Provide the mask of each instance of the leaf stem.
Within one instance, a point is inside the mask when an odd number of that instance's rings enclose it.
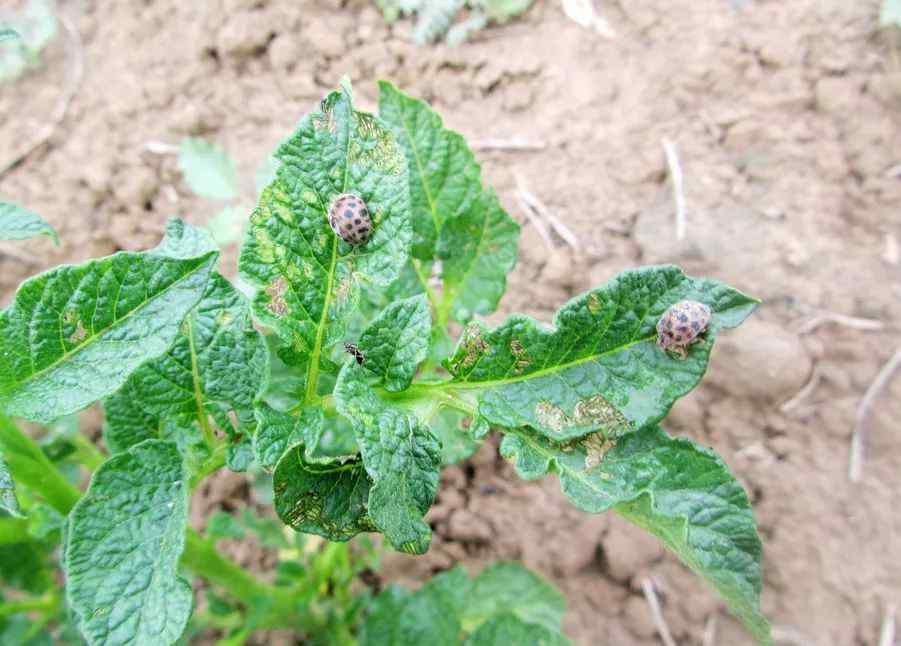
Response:
[[[193,331],[193,326],[191,322],[191,313],[185,319],[185,324],[187,328],[187,337],[189,342],[191,365],[193,388],[194,386],[194,396],[198,412],[197,416],[204,438],[206,444],[210,450],[215,450],[216,444],[216,437],[209,423],[208,417],[204,405],[201,380],[198,367],[197,356]]]
[[[29,487],[39,494],[53,507],[62,514],[67,514],[81,496],[81,492],[67,481],[46,456],[34,440],[20,429],[10,418],[0,414],[0,447],[14,480],[19,484]]]
[[[450,309],[451,309],[454,297],[454,291],[445,285],[445,286],[442,292],[442,299],[440,304],[436,309],[436,326],[446,333],[449,322]]]
[[[190,482],[190,488],[192,491],[207,477],[225,465],[227,448],[225,442],[221,442],[214,446],[209,457],[205,460],[191,477]]]
[[[265,610],[256,628],[290,627],[310,633],[320,633],[327,628],[327,619],[321,608],[310,598],[307,590],[296,587],[279,587],[264,583],[218,552],[213,542],[205,539],[194,530],[189,528],[186,534],[185,548],[180,563],[196,575],[219,587],[246,606]]]
[[[437,382],[414,383],[406,390],[398,393],[386,391],[380,388],[376,390],[383,399],[401,402],[407,401],[414,402],[422,400],[439,402],[443,406],[449,407],[470,415],[476,415],[476,403],[467,401],[447,390],[455,385],[451,380]]]
[[[413,257],[412,263],[418,279],[422,285],[424,289],[436,318],[439,316],[440,308],[438,299],[435,292],[428,283],[428,277],[424,274],[421,261]]]
[[[314,403],[316,399],[318,382],[320,357],[324,338],[325,329],[331,303],[335,272],[338,254],[337,245],[338,236],[332,236],[332,249],[330,265],[323,305],[323,309],[317,330],[314,348],[310,357],[304,400],[305,403]]]
[[[83,465],[92,472],[98,468],[102,463],[106,461],[107,457],[97,446],[81,433],[79,432],[72,435],[72,440],[76,448],[76,458],[79,463]]]

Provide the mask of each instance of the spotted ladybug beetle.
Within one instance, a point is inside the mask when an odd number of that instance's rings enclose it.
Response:
[[[372,222],[368,208],[362,198],[350,193],[343,193],[334,199],[329,210],[328,219],[332,230],[343,240],[349,244],[355,246],[365,244],[369,239],[372,229]]]
[[[706,305],[697,301],[683,300],[669,307],[658,322],[656,328],[658,336],[657,343],[662,350],[674,352],[682,359],[687,358],[687,347],[701,340],[700,337],[706,329],[711,319],[711,309]]]

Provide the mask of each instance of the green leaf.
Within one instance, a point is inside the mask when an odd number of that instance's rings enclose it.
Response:
[[[237,519],[238,523],[244,530],[253,534],[262,546],[277,549],[286,549],[292,546],[286,537],[284,525],[277,520],[258,516],[251,508],[245,507]]]
[[[591,513],[599,513],[612,508],[631,521],[657,536],[691,568],[713,585],[760,643],[770,643],[769,626],[759,610],[761,545],[747,496],[728,468],[716,454],[685,439],[672,439],[654,425],[611,442],[598,433],[567,444],[555,443],[528,429],[507,430],[501,448],[502,456],[514,462],[518,474],[525,479],[534,479],[552,472],[558,473],[564,493],[576,506]]]
[[[227,206],[209,220],[207,226],[216,242],[221,246],[225,246],[236,242],[242,238],[245,225],[247,221],[247,208],[240,206]]]
[[[391,644],[395,646],[412,646],[424,643],[453,646],[461,644],[463,635],[470,634],[469,644],[568,644],[559,631],[565,603],[559,591],[517,563],[498,563],[488,568],[472,581],[461,566],[433,577],[413,594],[393,585],[374,600],[364,623],[361,638],[362,645]],[[504,642],[499,639],[507,634],[521,637]]]
[[[473,10],[465,20],[456,23],[448,30],[445,41],[449,47],[456,47],[467,41],[471,36],[485,27],[488,23],[488,18],[482,11]]]
[[[412,255],[418,259],[429,261],[434,257],[439,233],[445,221],[454,216],[481,191],[480,168],[464,139],[460,134],[444,128],[442,120],[426,103],[405,94],[386,81],[379,81],[379,115],[393,132],[408,161],[413,235]]]
[[[319,394],[319,370],[328,357],[328,349],[344,339],[347,316],[355,309],[360,282],[386,286],[394,280],[407,261],[410,238],[409,203],[406,160],[391,134],[374,116],[353,110],[351,95],[344,89],[327,95],[319,109],[305,117],[292,137],[281,146],[275,156],[282,162],[275,181],[264,190],[242,247],[239,265],[243,276],[259,289],[253,303],[254,312],[261,322],[273,328],[285,345],[281,357],[305,370],[304,402],[313,404]],[[349,191],[364,199],[373,215],[374,231],[368,243],[353,248],[332,233],[326,214],[334,197]]]
[[[224,150],[212,143],[198,138],[186,138],[181,143],[179,153],[179,166],[187,183],[193,192],[203,198],[226,200],[234,198],[237,194],[237,176],[234,162]]]
[[[35,625],[33,620],[23,615],[19,615],[0,620],[0,643],[21,646],[54,646],[53,636],[46,630]],[[56,644],[65,643],[57,640]]]
[[[18,11],[4,12],[6,38],[0,38],[0,82],[18,77],[22,73],[39,62],[41,52],[55,35],[57,30],[57,21],[54,13],[55,9],[52,0],[29,0],[26,6]],[[19,38],[9,38],[9,32],[15,33]]]
[[[884,28],[887,27],[901,27],[901,0],[884,0],[880,12],[880,26]]]
[[[316,453],[324,428],[323,409],[316,407],[305,407],[296,416],[275,409],[262,402],[257,404],[256,410],[257,430],[253,439],[254,454],[258,464],[266,470],[272,470],[288,449],[300,443],[304,444],[304,459],[309,462],[318,461]]]
[[[425,553],[431,538],[431,528],[422,518],[432,504],[438,488],[440,460],[440,445],[431,433],[412,415],[381,400],[367,383],[367,373],[353,361],[342,367],[334,392],[337,411],[352,422],[365,467],[373,483],[369,496],[369,513],[374,523],[386,536],[396,550],[414,554]]]
[[[74,266],[62,266],[25,281],[18,290],[14,303],[0,314],[0,407],[8,414],[44,422],[75,412],[118,389],[135,369],[166,352],[176,337],[183,319],[202,296],[217,256],[215,251],[191,259],[175,259],[146,253],[124,253]]]
[[[502,24],[519,15],[527,11],[532,4],[534,0],[475,0],[474,4],[483,8],[490,19]]]
[[[0,453],[0,510],[12,516],[21,518],[25,516],[21,514],[18,500],[16,494],[14,481],[2,453]]]
[[[455,320],[465,322],[477,314],[488,314],[494,311],[506,288],[506,276],[516,263],[520,227],[502,208],[492,189],[486,189],[471,202],[459,216],[447,221],[442,229],[438,247],[438,255],[443,261],[442,279],[449,294],[444,297],[450,304],[450,313]]]
[[[253,464],[254,455],[251,437],[248,433],[241,433],[230,438],[226,450],[226,466],[231,470],[235,472],[244,472],[249,470]],[[228,428],[227,421],[222,424]]]
[[[391,644],[395,646],[415,646],[425,643],[441,646],[459,645],[462,628],[460,616],[466,604],[466,599],[472,584],[465,570],[460,566],[434,576],[414,593],[393,585],[380,594],[371,605],[362,630],[361,646],[376,646],[382,644]]]
[[[397,392],[405,390],[410,386],[418,366],[427,357],[431,324],[431,320],[427,298],[423,294],[392,303],[363,331],[357,344],[359,349],[365,356],[363,367],[379,377],[388,391]]]
[[[207,524],[206,535],[213,540],[224,539],[242,539],[244,536],[244,529],[232,515],[222,511],[216,511],[210,518]]]
[[[19,240],[31,238],[41,234],[50,237],[58,247],[59,239],[55,230],[40,216],[26,209],[10,203],[0,202],[0,239],[13,240]]]
[[[454,645],[460,642],[456,639],[459,624],[455,617],[448,616],[439,605],[431,603],[428,597],[413,607],[411,602],[415,595],[395,585],[391,585],[376,598],[370,606],[360,637],[360,646],[380,646],[388,643],[394,646],[416,646],[427,643],[436,646]]]
[[[480,626],[465,642],[466,646],[506,646],[513,643],[519,646],[564,646],[571,643],[558,632],[549,630],[544,627],[526,623],[519,619],[514,614],[505,614],[491,619]]]
[[[18,487],[37,493],[56,509],[63,513],[67,513],[78,499],[81,492],[68,482],[38,445],[6,416],[0,411],[0,448],[9,471]]]
[[[385,20],[389,24],[394,22],[402,15],[408,15],[422,8],[426,0],[376,0],[376,4],[382,12]]]
[[[705,372],[715,336],[720,329],[737,326],[752,312],[758,302],[716,281],[686,277],[676,266],[646,267],[622,273],[601,287],[574,298],[556,313],[551,331],[529,317],[515,314],[492,332],[476,322],[467,326],[453,356],[445,363],[455,379],[439,388],[478,399],[478,413],[486,422],[506,427],[531,426],[553,440],[563,441],[600,429],[610,437],[618,437],[636,428],[657,422],[666,415],[675,400],[693,389]],[[687,360],[673,358],[656,346],[656,322],[669,306],[685,298],[706,303],[714,313],[704,341],[691,346]]]
[[[57,533],[61,531],[65,528],[66,518],[55,509],[47,504],[41,503],[37,503],[29,509],[28,528],[29,534],[39,540],[48,540],[55,536],[58,538]]]
[[[465,0],[433,0],[423,4],[422,8],[419,12],[413,35],[414,42],[418,44],[425,44],[434,41],[447,32],[452,22],[466,4]]]
[[[46,569],[40,547],[33,543],[13,543],[9,544],[0,544],[0,581],[8,586],[36,594],[41,593],[48,589],[53,583],[50,572]]]
[[[441,442],[442,465],[448,465],[460,462],[470,457],[482,444],[474,440],[470,432],[472,421],[471,417],[454,409],[442,407],[427,422],[432,433]]]
[[[199,257],[214,251],[218,251],[217,245],[210,232],[202,228],[193,226],[177,218],[170,218],[167,223],[164,237],[159,244],[147,253],[171,258],[186,259]]]
[[[371,482],[360,460],[356,459],[343,463],[324,464],[307,462],[304,458],[304,445],[296,444],[283,455],[276,466],[273,477],[274,504],[277,513],[283,522],[297,531],[316,534],[333,541],[346,541],[361,532],[376,531],[375,527],[367,514],[367,507]]]
[[[523,622],[540,626],[555,632],[559,631],[563,614],[565,610],[565,600],[561,593],[535,574],[518,563],[508,562],[501,562],[488,567],[475,578],[471,589],[466,598],[466,607],[462,615],[463,629],[470,630],[491,618],[508,614],[512,614]]]
[[[271,155],[263,159],[257,167],[255,171],[255,184],[258,195],[262,193],[265,188],[276,179],[280,161],[275,157]]]
[[[175,342],[166,354],[136,370],[119,391],[105,401],[106,419],[104,438],[111,451],[119,452],[147,438],[159,438],[162,430],[196,423],[202,429],[209,429],[211,416],[229,437],[231,447],[240,447],[241,438],[251,438],[256,424],[253,405],[264,384],[268,369],[268,351],[261,334],[254,329],[246,299],[221,276],[214,273],[208,282],[203,297],[192,312],[185,318]],[[228,414],[234,414],[234,425]]]
[[[519,227],[502,208],[493,192],[482,185],[480,166],[461,135],[443,127],[441,118],[424,102],[402,93],[389,83],[381,81],[380,86],[380,115],[392,129],[408,159],[414,234],[413,256],[424,261],[431,261],[436,255],[443,260],[444,301],[441,306],[448,311],[438,313],[438,320],[445,320],[448,312],[464,323],[475,314],[488,314],[494,310],[506,287],[506,276],[516,262]]]
[[[87,492],[71,511],[65,562],[68,602],[79,618],[80,630],[89,644],[144,644],[151,646],[174,643],[184,631],[192,606],[192,587],[177,574],[178,561],[184,547],[188,510],[188,479],[182,459],[174,443],[157,440],[147,440],[123,453],[113,456],[96,471]]]

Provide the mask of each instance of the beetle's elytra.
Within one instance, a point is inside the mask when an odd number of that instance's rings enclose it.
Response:
[[[711,319],[711,309],[706,305],[696,301],[684,300],[676,303],[667,309],[657,324],[658,346],[665,351],[673,352],[683,359],[687,358],[687,348],[692,344],[700,341],[700,337],[706,329]]]
[[[350,245],[357,246],[364,244],[368,241],[372,231],[372,222],[369,210],[362,198],[354,194],[344,193],[334,199],[329,210],[328,218],[331,228],[339,237]]]

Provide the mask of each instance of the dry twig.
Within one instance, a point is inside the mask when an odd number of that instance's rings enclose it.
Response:
[[[887,263],[893,265],[897,265],[901,260],[901,248],[899,248],[898,240],[894,233],[889,232],[885,234],[885,247],[881,258]]]
[[[607,38],[616,38],[616,33],[606,19],[598,15],[591,0],[562,0],[563,9],[567,17],[583,27],[594,29],[600,35]]]
[[[783,644],[787,644],[791,646],[811,646],[811,641],[803,634],[797,630],[791,627],[781,626],[772,626],[772,639],[777,643]]]
[[[153,154],[162,155],[177,154],[179,151],[179,146],[158,141],[149,141],[144,143],[144,149]]]
[[[535,219],[541,221],[541,228],[547,233],[546,222],[564,242],[574,249],[578,249],[580,245],[578,239],[572,231],[556,216],[527,188],[521,176],[516,175],[517,195],[520,203],[527,212],[527,218],[531,214]],[[550,248],[554,248],[548,234],[546,241]]]
[[[895,605],[889,605],[886,610],[883,620],[880,633],[879,646],[894,646],[895,642]]]
[[[672,180],[675,206],[676,240],[683,240],[686,235],[686,211],[684,194],[683,175],[677,149],[675,143],[668,139],[664,138],[662,143],[668,166],[670,176]]]
[[[22,163],[33,153],[49,141],[57,128],[64,120],[70,106],[81,84],[84,73],[84,52],[80,34],[67,16],[60,12],[58,18],[70,42],[71,64],[68,81],[59,98],[50,120],[43,128],[35,140],[22,152],[0,169],[0,178]]]
[[[824,312],[812,318],[805,323],[798,329],[798,333],[803,335],[812,332],[825,323],[835,323],[842,326],[854,329],[866,331],[876,331],[885,329],[885,325],[882,321],[848,316],[836,313],[828,312]]]
[[[519,204],[529,222],[533,225],[545,244],[549,251],[553,251],[554,247],[545,223],[539,219],[537,215],[533,213],[531,208],[524,200],[519,191],[516,191],[516,197]]]
[[[706,623],[702,639],[702,646],[716,646],[717,613],[713,613],[709,617]]]
[[[676,646],[662,612],[653,581],[650,577],[644,577],[641,582],[642,589],[650,610],[654,624],[665,646]]]
[[[859,481],[862,473],[864,455],[864,439],[867,419],[874,402],[883,389],[889,382],[901,364],[901,346],[882,368],[867,390],[857,409],[855,427],[852,439],[849,460],[849,479],[853,482]]]
[[[815,389],[819,385],[822,375],[818,366],[815,365],[808,381],[795,395],[780,406],[781,413],[788,413],[797,408]]]

